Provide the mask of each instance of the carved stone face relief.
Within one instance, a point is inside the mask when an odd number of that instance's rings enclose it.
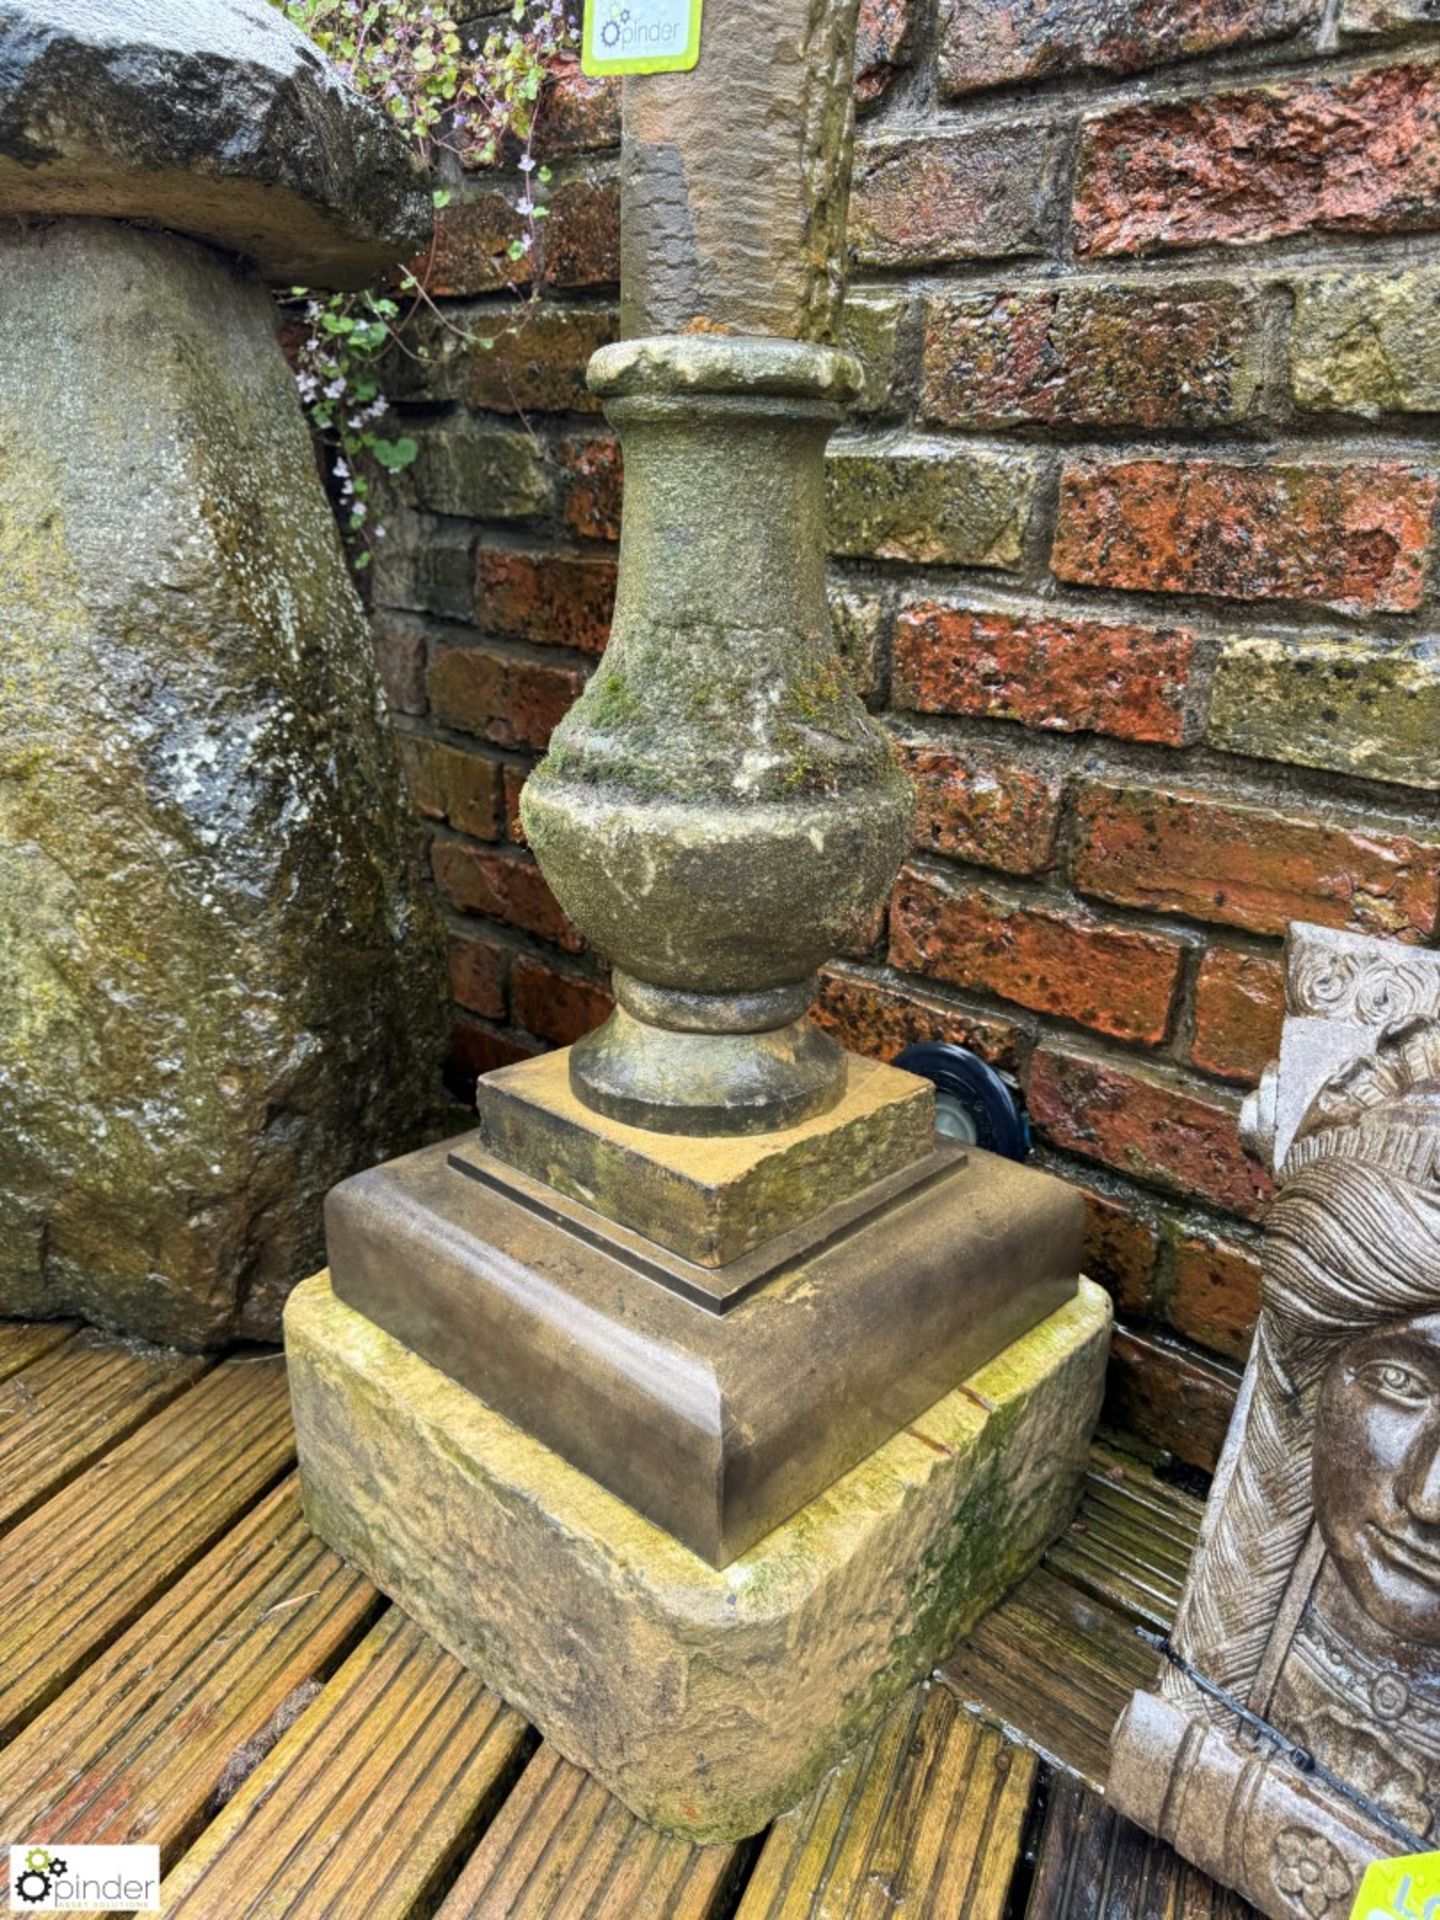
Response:
[[[1270,1160],[1279,1192],[1267,1223],[1261,1317],[1247,1375],[1172,1638],[1185,1667],[1168,1666],[1153,1691],[1136,1694],[1115,1735],[1108,1799],[1270,1915],[1345,1920],[1365,1867],[1378,1857],[1423,1850],[1440,1831],[1440,956],[1322,928],[1291,928],[1283,1052],[1247,1111],[1247,1143]]]
[[[1440,1315],[1438,1311],[1384,1327],[1347,1343],[1331,1365],[1321,1390],[1315,1456],[1315,1517],[1328,1552],[1354,1600],[1375,1623],[1403,1639],[1440,1648]]]

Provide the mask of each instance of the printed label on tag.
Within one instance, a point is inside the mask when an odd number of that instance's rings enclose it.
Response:
[[[585,0],[582,57],[582,71],[593,77],[692,70],[698,62],[701,40],[702,0]]]
[[[1440,1920],[1440,1852],[1422,1854],[1376,1862],[1367,1869],[1351,1920]]]

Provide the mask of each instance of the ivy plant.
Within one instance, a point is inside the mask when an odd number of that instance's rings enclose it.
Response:
[[[465,32],[446,8],[419,0],[272,0],[322,50],[349,84],[378,103],[433,170],[448,156],[462,168],[488,168],[513,153],[525,184],[518,208],[526,225],[508,249],[517,267],[534,248],[549,172],[533,156],[536,111],[546,75],[556,56],[577,43],[576,0],[513,0],[507,17],[478,34]],[[488,347],[434,305],[422,263],[400,271],[393,285],[352,293],[313,295],[304,287],[291,290],[303,322],[297,360],[297,379],[303,403],[322,448],[352,562],[358,570],[369,564],[372,540],[385,532],[373,524],[373,485],[380,472],[398,473],[414,461],[419,447],[412,437],[384,432],[390,409],[380,381],[385,357],[393,351],[424,357],[405,337],[411,321],[423,309],[471,347]],[[448,204],[450,190],[435,188],[436,207]]]

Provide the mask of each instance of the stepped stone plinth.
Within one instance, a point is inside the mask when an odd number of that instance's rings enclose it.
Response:
[[[883,901],[911,837],[915,801],[888,738],[856,697],[838,660],[825,597],[824,450],[861,386],[858,365],[833,345],[848,163],[855,2],[710,0],[697,72],[627,82],[623,201],[626,340],[595,355],[589,375],[624,443],[626,486],[616,619],[607,653],[524,790],[525,831],[560,902],[614,969],[615,1015],[577,1047],[482,1082],[477,1134],[347,1182],[328,1201],[332,1277],[304,1290],[287,1321],[303,1480],[312,1524],[647,1820],[706,1841],[754,1832],[801,1794],[1037,1557],[1073,1511],[1104,1378],[1109,1305],[1079,1277],[1083,1209],[1077,1192],[1045,1174],[937,1138],[930,1083],[850,1056],[807,1019],[819,967]]]

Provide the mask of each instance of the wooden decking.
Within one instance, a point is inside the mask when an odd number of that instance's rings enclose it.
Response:
[[[1124,1455],[1098,1448],[1080,1518],[1039,1569],[930,1682],[900,1701],[872,1739],[764,1836],[740,1846],[697,1849],[647,1830],[309,1534],[301,1517],[282,1359],[262,1352],[209,1362],[156,1353],[76,1328],[0,1326],[0,1845],[152,1840],[161,1847],[167,1920],[503,1920],[802,1920],[1101,1918],[1111,1920],[1237,1920],[1246,1910],[1109,1814],[1097,1794],[1109,1725],[1152,1659],[1132,1627],[1166,1622],[1178,1595],[1200,1508]]]

